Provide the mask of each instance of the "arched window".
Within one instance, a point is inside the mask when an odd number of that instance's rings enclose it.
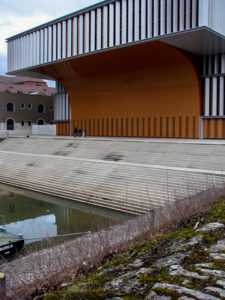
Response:
[[[24,126],[24,121],[22,119],[21,124],[21,126]]]
[[[44,125],[44,120],[40,119],[38,121],[38,125]]]
[[[40,104],[38,106],[38,113],[44,113],[44,105]]]
[[[14,107],[13,103],[8,103],[7,106],[7,112],[13,112],[14,111]]]
[[[8,119],[7,122],[7,130],[14,130],[14,120],[12,119]]]

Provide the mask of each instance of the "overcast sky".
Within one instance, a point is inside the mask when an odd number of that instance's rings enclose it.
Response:
[[[101,1],[99,0],[0,0],[0,75],[5,75],[7,71],[7,45],[5,39],[16,34],[46,22],[70,13]]]

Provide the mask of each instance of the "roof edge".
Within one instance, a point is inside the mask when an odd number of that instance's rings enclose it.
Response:
[[[12,36],[6,39],[7,42],[14,39],[22,36],[27,34],[38,30],[44,28],[48,26],[54,25],[56,23],[66,20],[70,18],[75,17],[86,12],[88,12],[94,9],[96,9],[108,4],[115,2],[117,1],[115,0],[104,0],[97,3],[82,9],[76,11],[61,17],[57,18],[53,20],[42,24],[32,28],[25,31]]]

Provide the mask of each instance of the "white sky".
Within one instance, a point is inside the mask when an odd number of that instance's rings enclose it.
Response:
[[[46,22],[62,16],[73,12],[80,9],[94,4],[101,1],[99,0],[0,0],[0,75],[5,75],[7,71],[7,45],[5,39],[16,34],[32,28]]]

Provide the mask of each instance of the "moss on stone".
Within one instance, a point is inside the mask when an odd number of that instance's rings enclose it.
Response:
[[[65,300],[87,299],[96,300],[109,298],[117,295],[118,293],[108,290],[103,289],[104,284],[116,278],[119,276],[125,280],[129,279],[127,275],[121,276],[126,270],[130,268],[129,264],[139,258],[143,261],[145,267],[151,266],[152,274],[140,274],[136,277],[142,285],[142,292],[136,290],[130,294],[119,296],[126,300],[136,300],[144,298],[143,294],[147,295],[156,282],[187,286],[186,288],[204,290],[204,286],[216,284],[214,279],[210,275],[208,279],[204,280],[182,276],[173,276],[169,275],[169,267],[158,268],[152,265],[155,261],[172,253],[172,246],[178,246],[189,241],[193,237],[197,235],[203,235],[203,239],[200,246],[193,246],[188,256],[183,261],[181,265],[186,269],[193,272],[197,272],[195,264],[202,263],[213,262],[212,269],[224,270],[224,261],[214,260],[209,255],[208,248],[224,237],[224,230],[220,230],[213,232],[196,232],[194,226],[199,220],[200,224],[199,227],[210,222],[220,222],[225,224],[225,199],[214,205],[211,211],[197,219],[197,217],[182,225],[178,230],[162,235],[154,240],[136,243],[127,251],[119,254],[115,254],[111,257],[106,258],[107,262],[93,272],[82,278],[76,281],[69,287],[56,294],[52,294],[43,298],[46,300],[56,300],[60,299]],[[157,289],[157,294],[172,296],[173,299],[178,299],[179,295],[175,292],[166,290]],[[100,273],[104,270],[104,274]],[[201,271],[197,271],[201,274]]]

